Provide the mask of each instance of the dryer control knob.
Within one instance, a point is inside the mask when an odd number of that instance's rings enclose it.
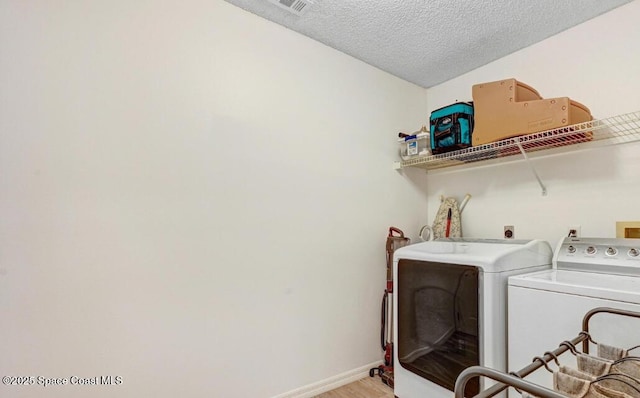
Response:
[[[576,252],[576,248],[573,246],[568,246],[567,251],[567,252],[572,254]]]
[[[586,252],[587,254],[592,255],[596,253],[597,251],[598,250],[594,247],[592,246],[588,246],[590,247],[587,247]]]
[[[610,256],[614,256],[618,253],[617,249],[613,247],[609,247],[606,251],[606,254]]]
[[[628,255],[632,257],[638,257],[636,256],[640,255],[640,250],[639,250],[635,248],[631,248],[628,252]]]

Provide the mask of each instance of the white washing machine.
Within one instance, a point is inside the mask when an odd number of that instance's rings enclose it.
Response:
[[[510,277],[508,283],[508,367],[510,371],[517,371],[530,364],[534,356],[542,356],[545,351],[553,351],[562,342],[577,337],[582,328],[583,317],[590,310],[597,307],[609,307],[640,312],[640,239],[576,238],[562,238],[554,252],[552,269],[534,273]],[[589,320],[589,331],[594,341],[625,348],[640,344],[640,320],[611,314],[598,314]],[[525,378],[530,381],[548,387],[552,386],[552,374],[541,368]],[[559,358],[561,364],[576,366],[574,357],[568,352]],[[510,392],[510,396],[520,397],[516,392]],[[590,352],[596,348],[592,344]]]
[[[394,392],[397,398],[452,398],[456,377],[468,366],[479,365],[506,370],[506,310],[507,280],[511,275],[551,268],[552,250],[547,242],[536,240],[525,241],[457,238],[426,242],[406,246],[395,251],[393,268],[395,300],[394,305]],[[474,395],[483,387],[476,381],[467,384],[467,392]]]

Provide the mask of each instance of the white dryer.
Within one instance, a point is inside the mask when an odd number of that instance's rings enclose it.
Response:
[[[534,356],[541,356],[547,351],[553,351],[564,341],[576,337],[581,330],[583,317],[590,310],[597,307],[609,307],[640,312],[640,239],[576,238],[562,238],[554,253],[552,269],[533,273],[510,277],[508,283],[508,367],[510,371],[517,371],[530,364]],[[625,348],[640,344],[640,320],[609,314],[598,314],[589,320],[589,331],[594,341]],[[542,369],[531,374],[525,379],[548,387],[552,386],[552,374]],[[564,353],[559,360],[563,364],[575,366],[575,358],[570,354]],[[514,392],[510,392],[510,396],[521,396]]]
[[[452,398],[456,378],[467,366],[480,365],[506,370],[506,306],[507,280],[510,275],[551,268],[552,250],[547,242],[536,240],[530,241],[456,238],[415,244],[398,249],[394,254],[394,353],[394,394],[400,398]],[[475,395],[482,387],[477,381],[467,383],[467,396]]]

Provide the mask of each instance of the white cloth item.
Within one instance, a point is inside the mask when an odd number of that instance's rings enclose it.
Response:
[[[627,357],[614,361],[604,359],[580,353],[577,357],[578,370],[589,374],[596,377],[607,375],[621,375],[616,378],[626,381],[628,384],[613,380],[607,380],[600,382],[603,386],[621,391],[633,397],[640,397],[640,368],[640,358],[631,357]]]
[[[626,357],[620,360],[614,361],[607,360],[580,353],[577,356],[577,365],[579,370],[597,377],[603,375],[613,373],[620,373],[632,377],[640,382],[640,358],[630,357]]]
[[[578,370],[592,375],[597,377],[609,373],[613,361],[589,355],[588,354],[578,353],[576,356]]]
[[[640,359],[629,359],[615,363],[611,367],[610,373],[619,373],[627,375],[634,378],[640,382]]]
[[[561,372],[554,372],[553,382],[555,390],[571,398],[636,398],[636,396],[629,395],[616,389],[617,390],[612,389],[607,386],[601,385],[600,382],[594,382],[590,380],[586,380]]]
[[[447,237],[446,231],[447,229],[447,224],[449,224],[449,234],[448,237],[461,237],[462,235],[460,210],[456,199],[451,197],[441,200],[441,204],[435,218],[432,229],[435,239]],[[448,221],[448,214],[450,209],[451,211],[451,217],[450,224]]]
[[[628,354],[627,350],[617,347],[599,343],[597,346],[598,350],[597,356],[604,359],[615,360],[620,359],[627,356]]]
[[[631,377],[623,375],[615,376],[621,372],[613,372],[600,375],[595,375],[565,366],[561,366],[559,372],[587,381],[592,382],[596,380],[598,376],[607,375],[611,376],[611,379],[603,380],[596,382],[601,386],[616,391],[624,393],[632,397],[636,397],[640,398],[640,382]],[[609,367],[613,369],[613,364]]]

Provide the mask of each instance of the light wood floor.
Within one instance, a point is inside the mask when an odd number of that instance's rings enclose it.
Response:
[[[318,395],[313,398],[394,398],[393,390],[382,382],[380,378],[376,376],[375,378],[367,377],[351,383],[331,391]]]

